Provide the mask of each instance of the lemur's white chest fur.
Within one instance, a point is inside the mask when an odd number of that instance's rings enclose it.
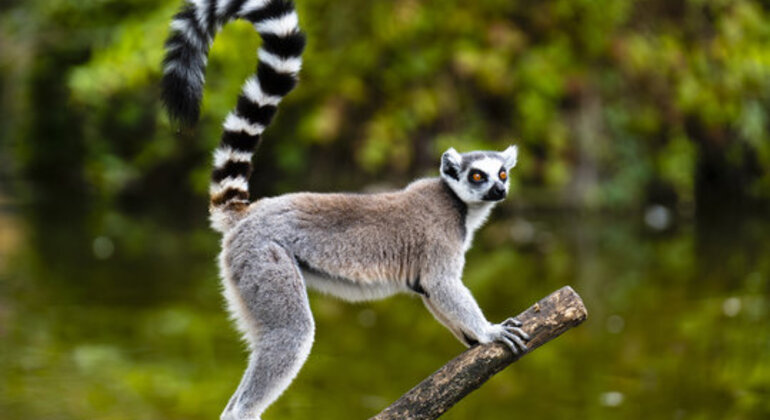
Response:
[[[491,211],[494,207],[495,203],[482,203],[480,204],[469,205],[468,208],[465,222],[466,228],[466,237],[464,243],[464,251],[467,251],[471,247],[475,232],[485,223]]]

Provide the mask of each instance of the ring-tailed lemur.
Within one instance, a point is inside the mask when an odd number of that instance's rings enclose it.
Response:
[[[284,0],[190,0],[173,19],[164,62],[163,99],[172,118],[190,123],[197,120],[209,47],[219,27],[238,17],[252,22],[262,39],[256,76],[246,80],[234,111],[226,117],[221,144],[215,151],[210,194],[211,226],[223,234],[220,267],[224,293],[231,312],[250,347],[249,364],[238,387],[222,414],[222,419],[256,419],[289,386],[309,354],[315,332],[308,301],[306,286],[353,301],[383,298],[401,291],[419,295],[431,313],[467,346],[500,340],[515,353],[525,352],[527,336],[514,318],[497,325],[487,321],[468,289],[461,283],[465,251],[470,247],[474,232],[482,225],[495,203],[505,198],[509,185],[506,173],[516,164],[517,150],[514,145],[501,152],[484,151],[461,154],[450,148],[441,158],[440,177],[417,180],[399,192],[372,194],[331,194],[297,193],[248,202],[248,187],[252,155],[280,100],[295,86],[305,42],[292,2]]]

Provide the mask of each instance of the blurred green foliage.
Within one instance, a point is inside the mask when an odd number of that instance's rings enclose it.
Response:
[[[302,24],[310,37],[300,86],[287,100],[258,157],[257,178],[270,178],[253,186],[259,195],[298,189],[355,189],[375,180],[401,183],[417,174],[434,173],[439,153],[450,146],[463,150],[521,144],[523,153],[513,181],[528,192],[522,200],[535,205],[628,208],[651,202],[691,206],[703,195],[766,201],[770,195],[770,48],[770,17],[766,2],[756,0],[714,1],[614,0],[486,1],[399,1],[335,2],[308,0],[298,2]],[[179,1],[43,0],[11,3],[1,17],[3,101],[3,145],[10,150],[10,173],[47,172],[51,178],[66,166],[48,163],[74,148],[78,158],[68,162],[89,195],[113,203],[163,176],[169,188],[182,182],[190,195],[205,195],[209,164],[206,156],[217,142],[223,117],[232,108],[241,84],[254,67],[258,37],[246,23],[229,24],[215,41],[211,54],[202,120],[196,129],[175,134],[157,102],[163,39]],[[70,143],[40,138],[39,121],[53,115],[62,120],[55,130],[78,132],[78,140]]]

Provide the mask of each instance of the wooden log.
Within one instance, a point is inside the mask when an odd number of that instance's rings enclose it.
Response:
[[[498,342],[474,346],[446,364],[370,420],[436,419],[468,394],[479,387],[492,376],[523,356],[514,355],[509,348],[502,344]],[[523,324],[522,328],[531,338],[527,345],[528,349],[527,354],[571,328],[583,322],[587,316],[586,308],[578,294],[570,286],[565,286],[541,300],[516,317]]]

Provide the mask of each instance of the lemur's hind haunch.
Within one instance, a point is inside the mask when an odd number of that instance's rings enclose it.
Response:
[[[379,299],[401,292],[418,294],[432,314],[465,345],[502,341],[515,353],[526,351],[526,335],[512,318],[500,324],[489,323],[461,279],[465,252],[470,246],[474,232],[482,225],[495,203],[505,198],[508,188],[507,172],[516,164],[517,150],[514,145],[502,152],[480,151],[460,154],[451,148],[442,155],[439,178],[417,180],[399,192],[376,194],[328,194],[298,193],[248,202],[248,181],[252,168],[251,159],[261,135],[274,116],[279,102],[296,84],[305,42],[292,2],[282,0],[190,0],[173,19],[164,62],[163,98],[171,117],[191,124],[198,116],[209,47],[219,27],[238,17],[252,22],[262,38],[256,77],[247,78],[235,109],[226,117],[221,143],[214,153],[210,210],[212,227],[223,234],[220,267],[225,297],[238,326],[250,347],[249,364],[237,389],[222,414],[222,419],[256,419],[289,385],[308,356],[313,341],[314,323],[309,307],[306,286],[352,301]]]

